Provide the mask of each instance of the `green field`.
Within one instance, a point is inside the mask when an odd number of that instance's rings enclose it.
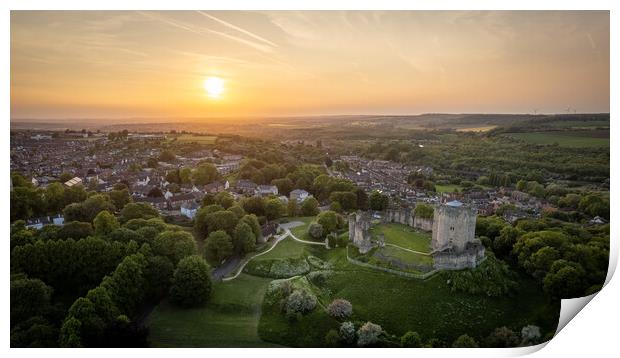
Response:
[[[527,133],[507,133],[506,136],[524,141],[529,143],[543,145],[549,145],[556,144],[562,147],[609,147],[609,130],[570,130],[568,131],[533,132]]]
[[[313,239],[309,236],[307,232],[309,224],[317,218],[313,216],[308,217],[293,217],[288,219],[289,222],[299,221],[305,224],[291,229],[290,231],[299,239],[312,241]]]
[[[327,303],[336,298],[343,298],[352,302],[354,314],[351,320],[355,322],[371,321],[379,324],[391,334],[401,335],[409,330],[418,331],[425,340],[434,337],[450,342],[465,332],[479,340],[496,328],[505,325],[517,331],[527,324],[537,324],[546,332],[555,329],[559,312],[559,303],[550,304],[534,280],[523,277],[519,280],[520,288],[516,296],[497,298],[454,292],[445,284],[447,278],[441,273],[427,280],[410,279],[357,266],[346,261],[345,249],[323,250],[317,247],[307,247],[305,251],[333,264],[333,276],[322,285],[312,287],[320,302]],[[321,346],[327,330],[337,328],[339,323],[319,309],[290,323],[276,307],[264,306],[259,326],[260,336],[265,340],[288,346]]]
[[[217,136],[211,136],[207,135],[203,136],[191,134],[183,134],[175,138],[179,141],[177,142],[184,142],[188,143],[193,142],[201,144],[214,144],[217,138]]]
[[[149,317],[150,340],[153,347],[272,347],[276,345],[262,341],[258,336],[257,329],[260,313],[260,308],[265,290],[271,279],[261,278],[243,274],[234,280],[224,283],[218,283],[214,285],[212,298],[205,307],[189,309],[178,308],[166,302],[159,305]]]
[[[424,340],[435,337],[449,343],[464,332],[479,340],[497,327],[506,325],[514,330],[519,330],[528,323],[540,326],[544,334],[556,328],[560,303],[550,303],[538,285],[533,280],[523,277],[519,280],[520,286],[515,296],[497,298],[451,291],[446,284],[446,275],[441,273],[426,280],[411,279],[358,266],[347,261],[345,248],[328,250],[320,246],[308,245],[287,238],[261,259],[307,259],[310,255],[329,263],[331,273],[325,281],[319,282],[303,279],[319,300],[319,305],[309,314],[290,321],[280,311],[279,305],[270,305],[263,303],[264,294],[271,279],[243,274],[233,281],[215,284],[211,301],[204,308],[180,309],[163,302],[149,317],[152,347],[262,347],[270,345],[317,347],[324,345],[324,336],[329,329],[337,329],[340,323],[326,314],[323,307],[336,298],[345,298],[353,304],[352,321],[358,325],[367,321],[378,323],[390,334],[399,336],[409,330],[420,332]],[[309,276],[296,276],[302,279]]]
[[[435,190],[439,193],[445,193],[460,192],[464,189],[460,185],[452,184],[447,184],[443,185],[437,184],[435,186]]]
[[[397,259],[402,262],[410,263],[418,265],[422,265],[427,266],[431,268],[433,264],[432,256],[424,255],[400,249],[396,247],[390,246],[386,246],[377,250],[383,255]],[[423,273],[416,270],[408,269],[407,271],[418,273]],[[394,269],[399,270],[395,266]]]
[[[430,233],[424,233],[413,229],[406,225],[395,223],[390,223],[388,224],[381,224],[373,226],[370,231],[374,236],[380,233],[384,233],[385,242],[389,243],[409,249],[426,253],[430,252],[430,247],[431,237]]]

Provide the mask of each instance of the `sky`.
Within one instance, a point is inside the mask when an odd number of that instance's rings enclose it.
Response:
[[[11,11],[11,119],[183,118],[368,114],[473,113],[523,113],[610,112],[610,52],[609,13],[604,11],[300,11],[247,12],[243,11]],[[208,78],[210,83],[221,84],[218,96],[204,88]]]

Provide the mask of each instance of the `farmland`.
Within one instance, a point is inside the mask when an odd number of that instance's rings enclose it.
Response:
[[[508,133],[504,135],[512,138],[521,140],[528,143],[540,145],[552,145],[556,144],[561,147],[609,147],[609,130],[570,130],[568,131],[552,131],[538,132],[516,133]]]

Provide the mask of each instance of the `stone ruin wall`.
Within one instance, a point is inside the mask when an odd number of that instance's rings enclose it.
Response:
[[[474,209],[463,207],[450,207],[445,205],[441,205],[436,207],[434,212],[431,244],[432,250],[440,251],[452,246],[456,252],[461,252],[465,249],[465,245],[475,239],[476,213]]]
[[[367,213],[353,213],[348,216],[349,226],[349,241],[353,243],[358,248],[361,253],[365,253],[369,251],[372,247],[371,236],[370,232],[371,222],[371,216]]]
[[[388,209],[384,212],[383,219],[384,223],[392,223],[390,222],[398,223],[412,227],[418,229],[425,231],[432,231],[433,225],[433,219],[427,219],[415,216],[414,215],[414,210],[409,208],[403,208],[401,209]]]

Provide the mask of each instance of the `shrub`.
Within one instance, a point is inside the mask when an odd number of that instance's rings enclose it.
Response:
[[[332,329],[327,332],[327,333],[325,337],[325,342],[326,346],[331,347],[337,347],[339,344],[340,339],[338,331]]]
[[[327,240],[328,246],[329,248],[333,248],[337,247],[337,245],[338,235],[335,233],[331,233],[327,235]]]
[[[355,327],[353,323],[349,321],[341,323],[339,331],[341,340],[346,343],[349,344],[353,344],[355,341],[356,336]]]
[[[342,299],[335,299],[328,305],[327,310],[328,314],[333,317],[339,319],[348,318],[352,313],[352,306],[350,302],[346,300]]]
[[[534,325],[528,325],[523,327],[521,331],[521,339],[522,337],[521,346],[534,345],[540,343],[541,333],[539,327]]]
[[[323,237],[323,227],[321,224],[315,223],[311,223],[308,228],[308,233],[311,237],[315,239],[319,239]]]
[[[303,289],[296,289],[289,295],[285,302],[284,307],[285,314],[289,317],[294,316],[297,314],[303,314],[307,313],[311,311],[316,307],[317,301],[316,297],[311,293],[307,290]]]
[[[478,348],[478,344],[475,339],[465,334],[460,336],[453,342],[452,348]]]
[[[486,346],[493,348],[503,348],[516,347],[519,343],[519,337],[510,329],[504,326],[504,327],[497,328],[487,337],[486,342]]]
[[[400,342],[402,347],[407,348],[417,348],[422,347],[422,340],[420,336],[417,332],[408,331],[400,338]]]
[[[382,327],[378,325],[371,322],[366,322],[357,332],[358,339],[357,344],[358,346],[362,347],[376,345],[380,340],[380,336],[383,332]]]

